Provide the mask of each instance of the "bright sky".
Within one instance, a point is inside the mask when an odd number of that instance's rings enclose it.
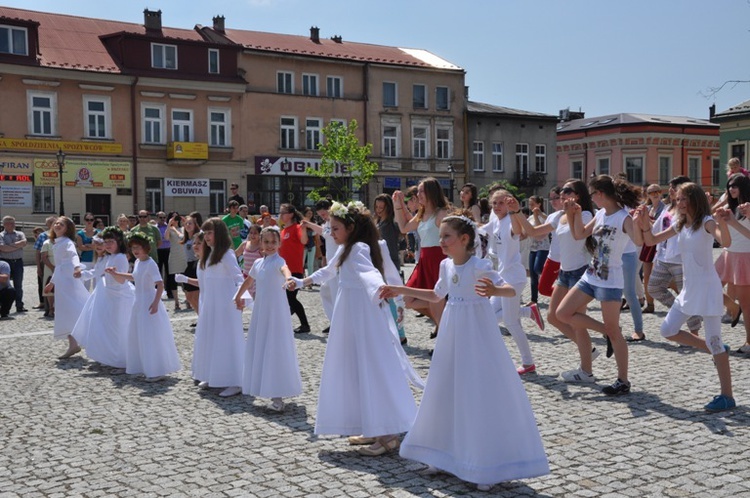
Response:
[[[708,118],[708,107],[715,102],[719,112],[750,98],[750,83],[731,84],[709,99],[701,95],[729,80],[750,80],[748,57],[750,42],[750,0],[462,0],[208,0],[152,0],[147,4],[94,0],[0,0],[6,6],[139,23],[143,21],[142,9],[162,10],[163,25],[190,29],[196,24],[211,25],[213,15],[225,15],[227,28],[307,35],[311,26],[319,26],[321,38],[339,35],[350,41],[428,50],[466,70],[471,100],[532,111],[554,114],[565,107],[584,110],[589,117],[622,112],[674,115]]]

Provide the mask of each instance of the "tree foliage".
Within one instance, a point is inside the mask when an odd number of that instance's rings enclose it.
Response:
[[[484,186],[479,191],[478,196],[479,198],[488,197],[489,189],[496,185],[500,185],[504,189],[511,193],[517,200],[521,201],[525,199],[526,195],[522,192],[517,187],[506,180],[499,180]]]
[[[319,144],[319,150],[323,153],[318,169],[310,168],[306,169],[308,174],[325,180],[325,185],[310,192],[308,196],[313,202],[326,197],[343,202],[352,199],[353,193],[358,191],[371,180],[378,168],[377,163],[372,162],[368,158],[372,151],[372,144],[360,145],[359,140],[356,135],[358,124],[356,120],[351,120],[346,126],[340,122],[334,121],[330,122],[322,131],[325,138],[324,143]],[[348,179],[352,182],[350,187]]]

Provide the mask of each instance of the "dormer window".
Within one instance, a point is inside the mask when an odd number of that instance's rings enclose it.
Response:
[[[26,28],[6,25],[0,25],[0,53],[27,56],[28,54],[28,32]]]
[[[220,66],[219,64],[220,60],[219,55],[219,50],[215,49],[208,49],[208,68],[210,74],[219,74],[220,70]]]
[[[152,50],[152,67],[154,68],[176,70],[177,68],[177,47],[174,45],[168,45],[153,43],[151,44]]]

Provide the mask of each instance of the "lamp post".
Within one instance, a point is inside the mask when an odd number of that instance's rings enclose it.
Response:
[[[452,164],[448,164],[448,165],[447,169],[450,175],[450,200],[452,204],[454,200],[455,182],[455,170]]]
[[[294,194],[291,190],[291,186],[288,179],[289,177],[290,166],[291,162],[286,157],[282,162],[282,168],[284,172],[285,178],[287,198],[287,202],[291,203],[294,199]]]
[[[65,215],[64,207],[63,192],[64,181],[63,180],[63,169],[65,164],[65,160],[66,154],[60,148],[56,156],[58,166],[58,170],[60,185],[60,192],[59,213],[60,217]]]

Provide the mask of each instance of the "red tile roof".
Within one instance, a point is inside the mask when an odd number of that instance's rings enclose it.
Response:
[[[39,22],[39,60],[42,66],[74,69],[99,72],[120,73],[119,69],[99,38],[103,35],[124,32],[145,35],[147,30],[141,25],[137,24],[26,10],[0,6],[0,18],[5,18]],[[202,37],[193,30],[169,28],[163,28],[162,33],[165,38],[203,41]]]

